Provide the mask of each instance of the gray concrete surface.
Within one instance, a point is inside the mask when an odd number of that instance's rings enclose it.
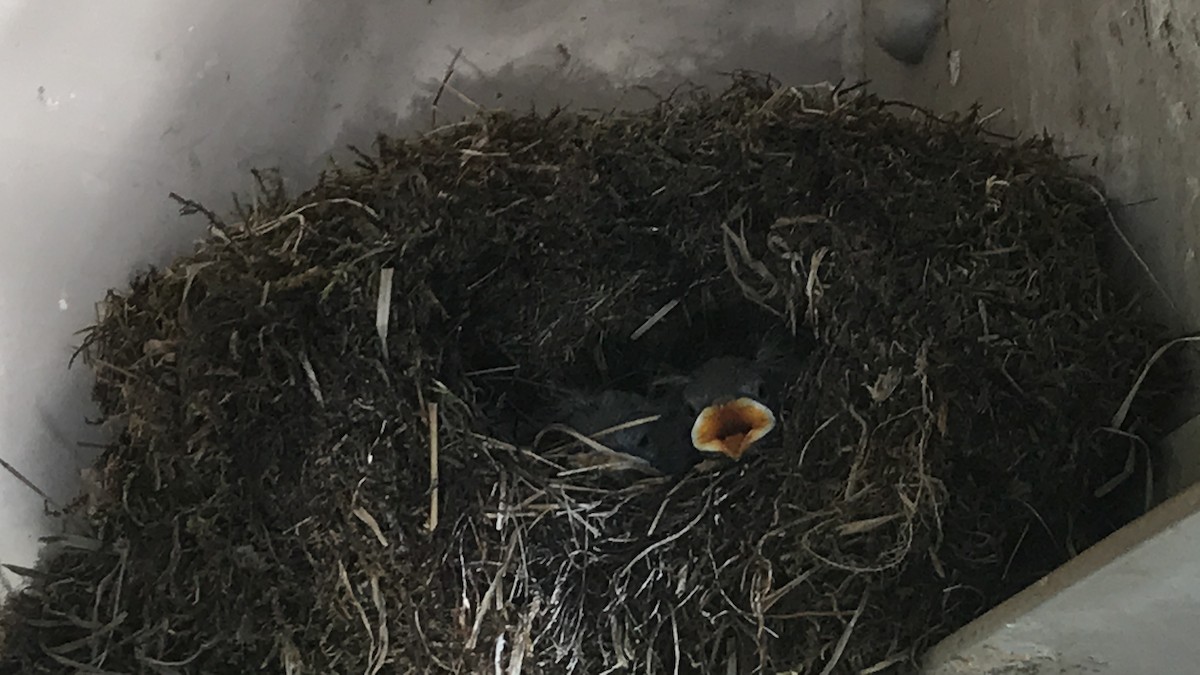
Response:
[[[1182,675],[1200,670],[1200,640],[1195,639],[1200,617],[1200,489],[1198,485],[1169,500],[1147,516],[1090,549],[936,647],[927,657],[925,675],[1082,675],[1086,673],[1121,675]]]
[[[641,84],[665,90],[683,82],[719,83],[721,72],[740,67],[769,70],[793,82],[835,79],[861,68],[857,3],[832,0],[420,0],[409,1],[237,0],[128,0],[117,3],[82,3],[65,0],[0,0],[0,200],[6,215],[0,222],[0,457],[60,504],[72,499],[91,454],[76,443],[104,439],[103,431],[87,427],[89,377],[83,369],[66,370],[67,359],[107,288],[124,286],[133,269],[169,260],[200,233],[200,222],[180,223],[166,194],[173,190],[223,209],[231,192],[250,190],[249,168],[278,165],[292,185],[302,185],[346,143],[369,145],[377,131],[403,133],[430,127],[430,99],[453,61],[452,87],[481,106],[609,108],[653,101]],[[37,537],[59,527],[45,512],[42,497],[5,470],[0,470],[0,562],[29,565],[37,552]],[[448,94],[439,105],[442,122],[470,110],[464,100]],[[0,581],[15,581],[0,569]]]

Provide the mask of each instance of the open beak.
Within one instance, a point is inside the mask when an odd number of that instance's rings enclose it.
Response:
[[[750,398],[739,398],[732,401],[709,406],[701,411],[693,425],[691,435],[694,447],[703,452],[711,452],[724,454],[734,459],[740,459],[747,449],[775,428],[776,421],[774,413],[764,405]]]

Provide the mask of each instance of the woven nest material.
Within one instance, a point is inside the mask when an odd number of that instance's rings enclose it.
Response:
[[[191,254],[111,294],[81,353],[97,373],[96,397],[115,435],[77,512],[86,534],[61,539],[5,609],[0,671],[28,673],[759,672],[911,672],[925,648],[1124,522],[1128,494],[1098,489],[1120,473],[1161,387],[1149,383],[1121,429],[1106,429],[1161,332],[1104,274],[1097,251],[1112,226],[1101,195],[1041,138],[1016,143],[986,134],[973,114],[947,120],[851,91],[789,88],[741,75],[726,92],[679,94],[646,111],[605,115],[488,113],[411,140],[388,139],[294,198],[266,176],[253,203],[226,220],[208,211],[213,233]],[[788,354],[778,427],[739,461],[708,462],[678,478],[588,461],[552,423],[562,398],[584,389],[644,387],[722,354],[751,354],[767,334]],[[431,454],[436,448],[437,491],[431,508]]]

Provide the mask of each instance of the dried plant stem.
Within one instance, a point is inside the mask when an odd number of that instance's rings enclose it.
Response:
[[[430,497],[429,514],[426,527],[432,533],[438,527],[439,513],[439,415],[437,402],[428,402],[429,439],[429,462],[430,484]]]

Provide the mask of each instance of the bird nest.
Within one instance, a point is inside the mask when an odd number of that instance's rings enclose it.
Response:
[[[946,120],[854,91],[786,88],[754,76],[738,76],[728,91],[679,93],[647,111],[601,115],[488,113],[409,140],[386,138],[297,197],[263,174],[254,201],[227,219],[183,199],[185,212],[202,211],[213,227],[196,251],[110,295],[81,352],[97,376],[95,395],[114,435],[76,512],[85,533],[60,539],[5,610],[4,672],[568,672],[902,672],[914,669],[922,650],[1124,522],[1130,480],[1112,491],[1161,388],[1149,387],[1114,429],[1111,420],[1161,331],[1105,276],[1098,253],[1112,226],[1101,195],[1041,138],[1017,142],[988,135],[973,113]],[[752,356],[768,335],[783,353],[777,427],[739,460],[708,460],[680,475],[660,475],[583,442],[556,415],[566,397],[606,389],[641,391],[723,355]]]

